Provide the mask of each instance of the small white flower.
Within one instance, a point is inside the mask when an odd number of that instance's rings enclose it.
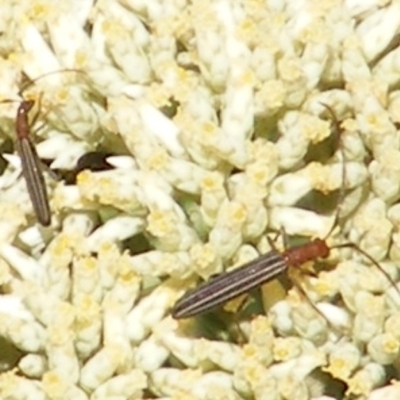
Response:
[[[126,316],[127,331],[131,342],[140,342],[147,336],[151,330],[164,316],[173,303],[183,294],[184,289],[177,290],[176,285],[171,281],[165,281],[137,304]]]
[[[243,235],[241,230],[244,224],[247,214],[246,208],[240,203],[234,201],[230,202],[225,202],[220,206],[216,222],[210,233],[209,238],[210,243],[219,257],[223,259],[230,259],[233,255],[242,244],[243,239]]]
[[[379,10],[378,10],[362,21],[362,23],[358,25],[356,31],[361,40],[363,52],[369,62],[371,60],[382,52],[390,43],[393,38],[399,31],[400,20],[398,16],[400,11],[398,4],[393,4]]]
[[[385,371],[383,366],[375,363],[367,363],[363,368],[356,372],[352,378],[348,382],[348,389],[346,394],[352,394],[360,396],[366,396],[374,389],[379,386],[384,382],[385,376]]]
[[[92,391],[111,378],[116,372],[121,359],[125,354],[124,349],[114,343],[113,345],[104,346],[101,350],[88,360],[81,370],[80,379],[79,383],[86,391]]]
[[[107,398],[139,398],[143,396],[143,390],[146,389],[148,384],[146,375],[140,370],[132,369],[129,373],[121,374],[110,379],[106,382],[100,385],[92,394],[91,399],[96,400],[101,400]]]
[[[334,217],[329,217],[318,214],[314,212],[299,208],[289,207],[272,207],[269,214],[270,220],[269,226],[276,231],[280,231],[284,227],[286,234],[293,235],[299,235],[319,237],[324,237],[330,230],[334,221]]]
[[[382,330],[385,317],[384,310],[384,298],[381,296],[375,296],[367,292],[360,291],[355,295],[357,313],[355,317],[352,336],[359,341],[368,342],[374,338]]]
[[[330,350],[328,361],[328,365],[322,369],[332,374],[333,377],[346,381],[357,368],[360,364],[362,360],[361,357],[362,355],[359,349],[353,344],[340,341]]]
[[[26,376],[32,379],[37,379],[41,377],[45,372],[48,368],[47,363],[45,356],[34,354],[28,354],[21,359],[18,364],[18,368],[20,368]]]
[[[147,373],[153,372],[162,367],[170,355],[170,351],[167,347],[162,344],[162,341],[157,338],[157,333],[152,335],[148,338],[140,343],[138,347],[135,349],[134,358],[134,365],[141,370]]]
[[[12,371],[1,374],[0,379],[0,394],[5,398],[12,396],[17,400],[22,400],[27,399],[31,396],[38,400],[46,400],[48,397],[44,390],[41,386],[39,381],[34,379],[30,380],[20,376],[16,375],[16,371]],[[80,399],[77,397],[78,400],[82,400]],[[87,398],[83,400],[87,400]]]

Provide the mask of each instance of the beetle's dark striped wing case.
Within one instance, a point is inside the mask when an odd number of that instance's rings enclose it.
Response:
[[[23,175],[25,179],[29,195],[36,215],[40,223],[44,226],[48,226],[51,221],[51,217],[45,181],[43,176],[41,163],[34,146],[27,137],[23,137],[17,139],[16,148],[21,159]]]
[[[191,317],[206,312],[215,307],[255,288],[265,283],[274,278],[281,273],[288,267],[284,257],[278,252],[273,250],[242,266],[227,273],[223,273],[209,281],[205,282],[187,293],[176,303],[172,310],[172,314],[174,318],[178,319]]]

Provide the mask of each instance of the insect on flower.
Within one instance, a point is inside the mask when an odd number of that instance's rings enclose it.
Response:
[[[325,239],[318,238],[299,246],[289,248],[281,253],[272,246],[273,250],[234,270],[220,275],[208,281],[201,284],[196,288],[186,293],[172,308],[172,316],[176,319],[189,318],[209,311],[215,307],[235,298],[275,278],[284,272],[287,271],[297,289],[310,303],[315,310],[320,313],[318,309],[311,303],[301,285],[295,280],[291,270],[299,267],[309,261],[328,258],[333,248],[354,248],[380,270],[400,295],[399,290],[392,279],[373,258],[353,243],[345,243],[329,247],[326,241],[327,237],[331,234],[338,221],[341,206],[337,206],[333,225]],[[333,117],[337,129],[339,125],[335,115],[328,105],[324,105]],[[342,153],[343,162],[342,167],[342,182],[345,183],[345,169],[344,158]],[[344,186],[342,185],[338,204],[344,196]]]
[[[34,105],[34,101],[30,100],[29,101],[23,100],[20,104],[17,111],[16,126],[17,139],[16,144],[17,151],[21,159],[22,167],[22,172],[25,179],[29,195],[36,215],[40,223],[44,226],[48,226],[51,221],[51,217],[46,186],[42,172],[42,166],[35,147],[30,138],[29,133],[28,113]]]
[[[206,312],[215,307],[255,288],[273,279],[291,267],[296,267],[317,258],[325,258],[329,256],[330,250],[325,241],[320,239],[316,239],[306,244],[301,246],[291,248],[281,253],[276,250],[273,250],[238,268],[227,273],[222,274],[211,280],[202,284],[193,290],[184,295],[175,305],[172,311],[173,317],[177,319],[191,317]]]
[[[20,104],[17,110],[15,125],[17,139],[16,140],[16,148],[21,160],[23,174],[34,210],[40,224],[44,226],[49,226],[51,222],[51,216],[48,198],[47,191],[42,171],[43,165],[38,155],[34,144],[31,139],[30,134],[31,128],[36,121],[39,114],[39,110],[30,123],[28,116],[36,101],[24,99],[20,101],[14,100],[3,100],[2,103],[19,102]],[[78,72],[83,73],[83,71],[66,69],[55,71],[42,75],[31,81],[20,90],[19,94],[22,98],[22,93],[37,80],[52,74],[64,72]]]

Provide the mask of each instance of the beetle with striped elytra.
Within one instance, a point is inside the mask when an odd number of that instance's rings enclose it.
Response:
[[[23,98],[24,91],[35,82],[50,75],[58,73],[67,72],[84,73],[83,71],[72,69],[63,69],[44,74],[34,79],[29,81],[20,89],[18,94],[22,97],[22,100],[13,100],[9,99],[3,100],[0,103],[19,102],[15,121],[16,139],[16,149],[21,161],[22,171],[26,184],[31,202],[36,216],[39,222],[43,226],[49,226],[51,222],[51,216],[46,186],[43,174],[43,170],[44,166],[37,153],[36,148],[31,138],[31,128],[35,123],[39,115],[39,110],[29,123],[29,114],[35,104],[35,100],[27,100]],[[39,109],[40,107],[40,97],[39,99]]]
[[[332,227],[324,239],[317,238],[302,245],[289,248],[282,252],[277,251],[272,245],[273,250],[247,263],[243,266],[229,272],[224,273],[201,284],[196,288],[186,293],[172,308],[172,316],[176,319],[189,318],[210,311],[216,307],[272,280],[285,272],[289,273],[296,287],[318,313],[323,316],[308,298],[306,293],[299,283],[294,280],[294,275],[289,272],[299,267],[309,261],[328,258],[333,248],[351,248],[357,251],[365,258],[381,271],[384,276],[400,295],[400,291],[391,277],[370,255],[353,243],[344,243],[329,247],[326,240],[333,231],[339,219],[340,203],[344,196],[345,164],[343,151],[340,147],[342,154],[342,181],[336,213]],[[329,106],[322,104],[332,116],[337,130],[339,130],[339,124],[333,111]]]

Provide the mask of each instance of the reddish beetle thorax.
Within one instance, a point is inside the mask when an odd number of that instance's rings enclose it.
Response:
[[[30,130],[30,128],[28,120],[28,115],[29,111],[33,108],[34,104],[34,100],[28,100],[26,101],[21,101],[20,105],[18,108],[16,122],[16,132],[19,139],[26,138],[28,137]]]
[[[283,256],[286,260],[288,266],[299,266],[307,262],[320,258],[325,258],[329,256],[330,250],[325,241],[320,239],[316,239],[306,244],[286,250],[283,254]]]

